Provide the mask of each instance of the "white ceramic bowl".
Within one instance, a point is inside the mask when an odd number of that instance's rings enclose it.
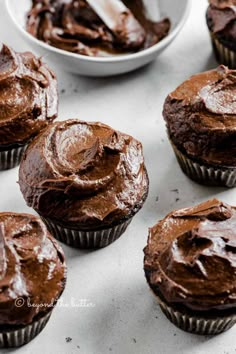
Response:
[[[5,0],[6,9],[11,19],[24,39],[29,43],[38,54],[45,56],[50,60],[60,66],[65,70],[79,74],[90,76],[107,76],[121,74],[137,69],[149,63],[157,57],[175,38],[183,26],[189,14],[191,4],[191,0],[147,0],[151,2],[156,1],[160,11],[161,18],[168,16],[171,21],[171,30],[167,37],[152,47],[133,54],[127,54],[119,56],[102,58],[103,57],[89,57],[72,53],[58,49],[38,40],[29,34],[25,29],[26,15],[31,6],[31,0]]]

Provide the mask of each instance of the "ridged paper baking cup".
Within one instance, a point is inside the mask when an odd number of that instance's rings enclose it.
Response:
[[[208,318],[200,316],[191,316],[187,314],[184,314],[180,312],[175,310],[166,304],[159,298],[157,297],[160,306],[163,312],[170,321],[176,326],[184,331],[196,334],[205,335],[215,335],[226,331],[230,329],[236,322],[236,315],[221,317],[212,318]]]
[[[51,315],[51,310],[48,314],[43,317],[36,321],[35,321],[31,324],[24,326],[21,327],[23,328],[18,328],[11,330],[1,330],[0,335],[0,348],[18,347],[28,343],[29,342],[41,332],[46,325]]]
[[[211,37],[212,44],[215,55],[218,62],[227,66],[232,69],[235,69],[236,67],[236,52],[235,52],[230,49],[226,47],[222,44],[220,42],[213,33],[210,33]]]
[[[102,248],[107,246],[119,238],[126,230],[132,219],[131,218],[120,224],[111,228],[101,230],[93,231],[81,231],[72,229],[64,228],[53,222],[49,219],[41,216],[42,219],[46,225],[50,233],[58,240],[72,247],[84,249],[93,249]]]
[[[218,186],[223,186],[231,188],[236,186],[236,168],[232,167],[222,166],[222,167],[211,165],[205,165],[192,160],[185,155],[180,152],[172,142],[173,148],[177,159],[182,170],[185,174],[193,180],[197,182],[205,185]]]
[[[2,151],[0,151],[0,170],[5,170],[13,168],[19,165],[21,161],[22,156],[27,147],[27,145],[23,145],[25,146],[21,146],[13,148],[8,150]]]

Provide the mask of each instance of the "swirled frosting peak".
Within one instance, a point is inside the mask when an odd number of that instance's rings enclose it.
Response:
[[[8,145],[25,143],[47,126],[57,115],[58,98],[57,89],[57,82],[54,73],[42,62],[41,58],[36,58],[31,52],[17,53],[5,45],[3,45],[0,54],[0,145]]]
[[[188,309],[202,311],[236,309],[236,209],[215,199],[214,199],[194,207],[175,211],[171,213],[149,230],[148,244],[144,251],[145,255],[144,266],[148,281],[151,287],[157,295],[166,301],[171,304],[186,306]]]
[[[98,227],[105,224],[109,225],[118,220],[131,216],[141,207],[147,195],[148,189],[148,180],[144,162],[141,144],[132,137],[114,130],[108,126],[100,123],[89,123],[77,120],[67,120],[69,121],[55,123],[36,139],[29,147],[20,167],[19,181],[22,192],[29,206],[31,206],[42,215],[76,228]]]
[[[66,269],[63,252],[57,243],[49,234],[44,224],[39,218],[32,215],[12,213],[0,213],[0,325],[22,325],[31,323],[35,317],[51,310],[64,289],[66,274]]]

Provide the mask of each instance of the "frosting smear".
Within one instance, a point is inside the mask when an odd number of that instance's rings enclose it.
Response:
[[[152,46],[167,36],[170,29],[170,21],[167,17],[157,22],[149,20],[146,14],[145,8],[142,0],[137,0],[131,1],[127,0],[123,0],[124,4],[129,10],[119,14],[118,19],[116,12],[114,15],[115,29],[111,31],[88,3],[86,0],[71,0],[67,1],[59,0],[33,0],[31,9],[28,14],[26,29],[30,34],[54,47],[75,53],[90,56],[110,56],[136,52]],[[110,8],[107,4],[107,15],[112,15]]]

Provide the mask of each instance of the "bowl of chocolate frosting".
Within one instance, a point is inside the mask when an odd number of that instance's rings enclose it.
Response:
[[[7,11],[11,19],[22,36],[39,53],[60,66],[65,70],[80,74],[92,76],[105,76],[121,74],[134,70],[151,62],[173,41],[183,26],[189,13],[191,0],[181,0],[177,2],[170,0],[85,0],[21,0],[20,6],[18,0],[5,0]]]

